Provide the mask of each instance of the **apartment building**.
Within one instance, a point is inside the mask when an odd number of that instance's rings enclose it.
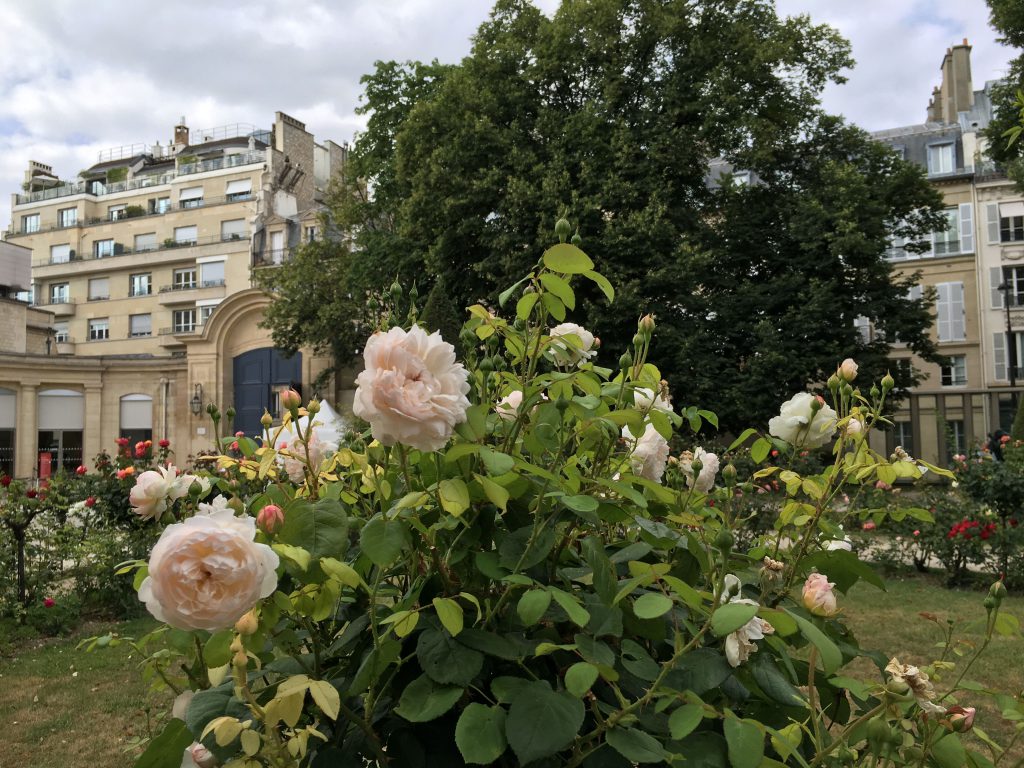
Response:
[[[1013,419],[1015,386],[1011,386],[1011,357],[1016,350],[1015,361],[1024,361],[1024,313],[1018,318],[1012,309],[1024,303],[1024,263],[1015,264],[1024,257],[1024,199],[1011,180],[986,157],[986,143],[981,133],[991,120],[991,82],[978,91],[972,88],[969,45],[966,40],[948,49],[941,64],[941,83],[933,92],[924,123],[876,132],[873,136],[910,161],[922,166],[946,203],[947,226],[908,251],[907,243],[896,237],[886,255],[900,275],[921,272],[921,279],[912,296],[932,288],[936,294],[935,321],[931,335],[949,364],[940,366],[922,361],[896,342],[893,353],[894,366],[911,366],[925,376],[894,416],[894,427],[876,447],[889,450],[900,444],[911,453],[944,464],[951,452],[964,452],[998,428],[1008,428]],[[1005,301],[1010,301],[1014,348],[1007,344]],[[875,332],[865,324],[861,331],[867,335]]]
[[[31,303],[52,317],[48,355],[23,352],[18,360],[0,360],[0,391],[15,392],[18,437],[14,466],[22,477],[42,472],[43,462],[68,468],[88,459],[120,435],[136,439],[171,438],[180,454],[212,447],[204,411],[209,402],[237,409],[234,428],[255,433],[264,408],[277,413],[277,393],[288,385],[309,385],[323,365],[307,354],[286,358],[274,349],[267,332],[258,326],[268,298],[253,286],[253,271],[285,264],[293,247],[317,236],[317,216],[323,191],[345,161],[346,148],[331,141],[318,142],[301,122],[279,111],[268,130],[241,123],[200,130],[190,129],[182,118],[167,144],[134,144],[105,151],[73,180],[61,180],[50,166],[32,160],[21,192],[12,195],[12,220],[5,242],[31,251]],[[53,410],[74,434],[53,436],[41,427]],[[70,384],[63,372],[77,371]]]

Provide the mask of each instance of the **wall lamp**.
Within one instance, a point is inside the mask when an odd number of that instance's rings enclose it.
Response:
[[[202,412],[203,400],[202,385],[198,383],[194,385],[194,392],[190,402],[190,407],[192,414],[197,416]]]

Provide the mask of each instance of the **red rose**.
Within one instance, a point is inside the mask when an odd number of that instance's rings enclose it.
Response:
[[[83,475],[87,473],[87,469],[84,465],[80,465],[76,468],[75,472],[79,475]]]
[[[46,608],[51,608],[55,606],[55,601],[51,598],[48,597],[44,599],[43,603]]]
[[[28,489],[26,492],[26,496],[29,498],[35,498],[37,497],[37,493],[36,489]]]
[[[166,439],[161,439],[158,444],[160,448],[168,448],[170,444],[170,441]]]
[[[2,475],[4,476],[0,476],[0,486],[5,487],[9,487],[12,481],[12,478],[6,475]]]
[[[91,496],[86,499],[84,503],[86,507],[91,508],[95,506],[96,502],[96,498]]]

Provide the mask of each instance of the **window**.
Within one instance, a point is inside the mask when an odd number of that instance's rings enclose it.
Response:
[[[140,273],[130,275],[130,283],[129,296],[141,296],[150,295],[152,291],[151,273]]]
[[[150,336],[152,331],[151,324],[151,314],[138,314],[129,316],[129,337],[145,337]]]
[[[869,343],[873,340],[873,336],[871,328],[871,322],[869,318],[865,316],[859,316],[854,319],[854,325],[861,339],[865,344]]]
[[[912,425],[910,421],[895,421],[893,425],[894,438],[896,446],[900,446],[909,454],[913,456],[915,452]]]
[[[1015,359],[1010,360],[1007,351],[1007,340],[1006,331],[993,333],[993,374],[995,380],[1004,381],[1009,381],[1009,366],[1012,362],[1016,366],[1015,377],[1018,381],[1024,379],[1022,367],[1024,360],[1024,332],[1015,332],[1013,336],[1015,349],[1010,351],[1016,353]]]
[[[50,284],[50,304],[68,303],[69,299],[69,283],[58,283],[56,284]]]
[[[1009,292],[1010,306],[1014,308],[1024,306],[1024,267],[991,267],[990,274],[991,306],[995,309],[1005,308],[1004,300],[1005,296],[1003,286],[1009,286]]]
[[[734,186],[749,186],[751,182],[751,172],[746,170],[741,170],[733,172],[732,176],[732,182]]]
[[[219,286],[224,285],[225,281],[225,262],[223,261],[204,263],[200,265],[201,279],[201,283],[202,287]]]
[[[127,217],[127,204],[122,204],[108,207],[108,219],[111,221],[116,221]]]
[[[58,210],[58,227],[71,227],[77,225],[77,207]]]
[[[967,382],[966,363],[966,355],[954,355],[948,357],[949,364],[941,366],[941,382],[942,386],[966,386]]]
[[[109,338],[109,318],[96,318],[88,320],[89,338],[91,341],[100,340],[105,340]]]
[[[225,195],[227,201],[237,201],[250,199],[252,195],[252,183],[249,178],[244,180],[234,180],[227,183]]]
[[[120,397],[120,424],[119,437],[128,438],[131,443],[152,439],[153,398],[142,394],[131,394]]]
[[[928,147],[927,157],[928,173],[933,174],[951,173],[954,169],[954,143],[945,143],[943,144],[932,145]]]
[[[196,271],[195,267],[188,267],[174,270],[173,275],[172,288],[175,290],[187,289],[196,287]]]
[[[90,301],[99,300],[104,300],[109,299],[109,278],[105,277],[95,278],[89,280],[89,290],[88,297]]]
[[[946,228],[940,231],[936,231],[932,236],[933,251],[936,256],[950,255],[960,253],[960,247],[959,216],[956,208],[951,208],[944,211],[947,221]]]
[[[221,222],[221,238],[223,241],[243,239],[247,236],[246,225],[245,219],[234,219]]]
[[[72,259],[74,254],[71,250],[69,244],[64,244],[60,245],[54,245],[50,247],[50,264],[63,263],[67,263]]]
[[[1000,217],[1000,242],[1015,242],[1024,240],[1024,216],[1015,216],[1011,217]]]
[[[99,240],[94,243],[94,258],[98,259],[113,256],[115,252],[115,245],[113,239],[106,239],[104,240]]]
[[[216,305],[208,305],[199,307],[199,323],[202,325],[206,323],[216,308]]]
[[[174,239],[176,243],[180,245],[184,244],[193,245],[197,242],[198,236],[198,227],[194,225],[192,226],[176,227],[174,231]]]
[[[40,214],[22,215],[22,233],[34,233],[40,231]]]
[[[38,426],[37,445],[40,454],[49,454],[44,461],[40,463],[41,475],[48,469],[50,474],[62,469],[67,472],[72,472],[82,463],[83,455],[84,407],[84,398],[81,392],[70,390],[51,389],[40,391],[37,397]]]
[[[965,453],[964,424],[963,420],[946,420],[946,430],[949,447],[952,453],[957,454],[961,454]]]
[[[149,212],[152,214],[163,214],[167,212],[171,209],[171,204],[170,197],[163,197],[149,200]]]
[[[139,234],[134,236],[134,252],[144,252],[158,249],[157,248],[157,239],[155,233],[149,233],[145,234]]]
[[[196,326],[196,308],[177,310],[173,311],[173,333],[186,333],[194,331]]]
[[[319,232],[319,228],[316,226],[307,226],[305,229],[305,236],[306,242],[311,242],[317,240]]]
[[[61,343],[69,341],[69,327],[67,322],[63,322],[59,323],[54,323],[53,328],[56,342]]]
[[[900,358],[891,360],[892,366],[898,377],[901,381],[908,381],[914,376],[914,370],[911,358]]]
[[[939,342],[960,341],[965,340],[964,292],[962,282],[936,284],[938,296],[936,305],[938,338]]]
[[[179,203],[182,208],[190,208],[201,207],[203,204],[203,187],[193,187],[182,189],[179,194]]]

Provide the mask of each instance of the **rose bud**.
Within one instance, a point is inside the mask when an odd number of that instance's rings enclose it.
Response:
[[[881,381],[883,393],[886,393],[891,390],[894,386],[894,379],[888,372],[882,379]]]
[[[261,424],[265,429],[269,429],[273,423],[273,418],[269,412],[266,409],[260,420]]]
[[[244,437],[245,434],[244,431],[239,430],[241,431],[236,431],[234,435],[237,439],[238,438]]]
[[[851,382],[855,380],[858,372],[858,364],[851,358],[845,358],[837,369],[836,375],[847,382]]]
[[[278,505],[270,504],[263,507],[257,515],[257,524],[260,529],[268,535],[274,535],[281,527],[284,523],[284,512]]]
[[[952,731],[961,733],[970,730],[973,726],[976,710],[974,707],[962,707],[957,705],[950,707],[947,711],[947,717],[941,721],[943,725],[947,726]]]
[[[294,389],[288,389],[280,396],[280,403],[282,407],[294,414],[302,404],[301,396]]]
[[[641,331],[646,337],[650,338],[656,326],[653,316],[654,315],[648,314],[643,316],[639,322],[639,327]]]
[[[835,615],[838,611],[836,598],[833,592],[834,583],[829,582],[826,576],[820,573],[812,573],[807,579],[803,588],[802,597],[805,608],[814,615],[826,617]]]
[[[249,610],[238,619],[235,624],[235,630],[241,635],[249,636],[255,633],[258,628],[258,620],[253,610]]]
[[[83,475],[87,473],[87,468],[83,465],[79,465],[76,469],[75,471],[77,475]]]

